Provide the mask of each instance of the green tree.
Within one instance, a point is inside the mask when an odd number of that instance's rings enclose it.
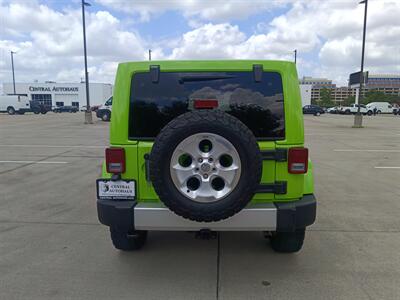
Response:
[[[341,105],[344,106],[348,106],[354,103],[355,103],[355,96],[349,96],[341,102]]]
[[[393,104],[394,103],[399,103],[400,101],[400,95],[390,94],[386,94],[380,91],[376,90],[370,90],[366,92],[365,97],[363,97],[362,102],[363,104],[367,104],[371,102],[388,102]]]
[[[370,90],[366,92],[364,97],[362,97],[361,103],[363,104],[367,104],[371,102],[390,102],[388,101],[390,97],[387,97],[391,95],[387,95],[380,91],[374,90]]]
[[[396,104],[400,105],[400,93],[399,95],[389,94],[391,95],[386,95],[387,99],[387,103],[388,102],[392,104]]]
[[[320,94],[321,100],[320,102],[321,106],[326,107],[332,106],[334,105],[332,100],[331,91],[332,93],[331,89],[323,88],[320,90]]]

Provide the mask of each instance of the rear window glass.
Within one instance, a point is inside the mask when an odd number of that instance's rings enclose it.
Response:
[[[145,73],[138,73],[133,76],[131,84],[130,116],[129,125],[129,138],[134,139],[154,139],[164,126],[179,115],[194,109],[194,100],[217,100],[219,109],[238,118],[249,128],[258,139],[284,139],[284,112],[282,80],[280,74],[275,72],[263,72],[261,82],[255,82],[253,72],[199,72],[195,73],[169,72],[160,72],[158,82],[152,82],[150,72]]]

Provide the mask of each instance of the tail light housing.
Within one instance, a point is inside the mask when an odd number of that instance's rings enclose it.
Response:
[[[307,173],[308,167],[308,149],[306,148],[294,147],[296,148],[290,148],[288,152],[288,172],[291,174],[303,174]]]
[[[120,174],[125,172],[125,152],[124,148],[108,148],[105,150],[106,162],[106,169],[108,173],[116,174]]]

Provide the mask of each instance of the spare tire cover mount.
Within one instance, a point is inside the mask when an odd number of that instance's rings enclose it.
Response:
[[[256,139],[250,129],[235,117],[217,109],[215,110],[198,110],[185,113],[177,117],[168,123],[156,137],[149,158],[149,164],[150,178],[155,191],[163,203],[172,211],[178,215],[191,220],[202,222],[209,222],[222,220],[232,216],[244,208],[252,199],[261,180],[262,168],[262,157]]]
[[[204,132],[191,135],[178,144],[172,155],[171,162],[171,177],[177,189],[185,196],[195,201],[202,202],[211,202],[220,200],[229,194],[236,186],[240,177],[241,167],[241,163],[239,155],[234,146],[225,138],[217,134]]]

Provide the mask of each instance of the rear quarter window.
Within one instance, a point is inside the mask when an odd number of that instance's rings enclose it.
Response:
[[[276,72],[263,72],[261,82],[255,82],[253,72],[200,72],[194,73],[184,72],[160,72],[159,82],[152,82],[149,71],[145,73],[137,73],[132,77],[131,86],[129,127],[129,139],[153,140],[164,126],[179,115],[194,109],[193,101],[211,99],[218,100],[218,108],[238,118],[252,131],[256,138],[266,140],[285,139],[284,103],[283,90],[281,75]]]

